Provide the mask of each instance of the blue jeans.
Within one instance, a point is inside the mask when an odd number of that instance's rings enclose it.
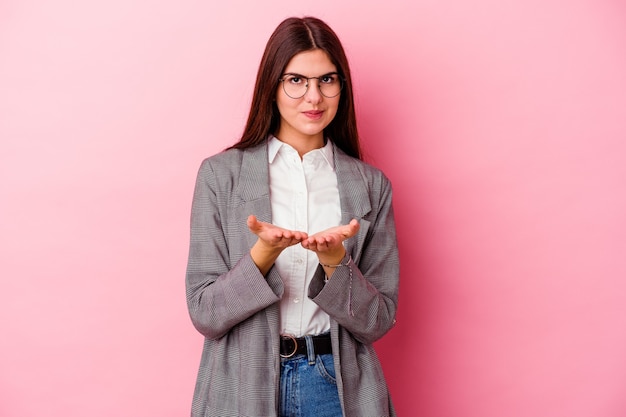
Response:
[[[335,377],[334,362],[332,354],[317,355],[313,354],[307,355],[300,354],[289,358],[281,358],[280,392],[280,417],[342,417],[342,412]]]

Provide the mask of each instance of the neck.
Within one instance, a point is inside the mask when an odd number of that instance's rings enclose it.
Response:
[[[291,135],[284,135],[279,132],[274,136],[281,141],[293,147],[298,153],[301,158],[305,154],[313,150],[318,149],[324,147],[325,143],[323,133],[313,136],[303,136],[299,135],[295,136]]]

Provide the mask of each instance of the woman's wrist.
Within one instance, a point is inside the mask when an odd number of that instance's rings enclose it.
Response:
[[[318,260],[321,265],[325,267],[331,268],[335,267],[340,266],[343,260],[346,256],[346,252],[345,249],[341,255],[324,255],[320,256],[320,254],[318,254]]]
[[[276,260],[282,251],[283,249],[271,248],[266,245],[259,239],[253,246],[250,251],[250,255],[253,261],[259,269],[261,273],[265,276],[269,271]]]

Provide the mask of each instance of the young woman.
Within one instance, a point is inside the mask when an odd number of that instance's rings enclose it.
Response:
[[[186,280],[188,307],[193,324],[205,338],[191,416],[316,416],[375,417],[395,415],[381,367],[372,345],[395,324],[399,269],[390,182],[379,170],[361,161],[349,66],[340,42],[331,28],[317,18],[290,18],[282,22],[270,37],[260,65],[249,116],[242,138],[233,147],[203,161],[198,174],[191,216],[191,241]]]

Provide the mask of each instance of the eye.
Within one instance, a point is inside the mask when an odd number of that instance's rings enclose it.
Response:
[[[290,84],[295,85],[299,85],[303,83],[304,82],[302,77],[294,75],[290,75],[285,77],[285,81],[286,81]]]
[[[328,74],[320,77],[320,82],[324,84],[331,84],[336,83],[338,78],[337,74]]]

